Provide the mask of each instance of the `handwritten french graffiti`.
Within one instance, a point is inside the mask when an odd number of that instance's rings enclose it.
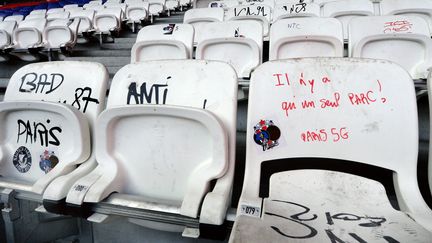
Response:
[[[50,121],[48,118],[46,121],[46,125],[41,122],[32,122],[29,120],[25,121],[20,119],[17,122],[17,144],[20,140],[25,138],[25,143],[32,143],[30,144],[36,143],[39,141],[41,146],[49,147],[48,145],[60,146],[60,142],[57,136],[59,134],[62,132],[62,128],[55,126],[49,128]]]
[[[154,84],[148,87],[146,82],[143,82],[139,88],[138,92],[137,82],[131,82],[128,88],[128,92],[126,104],[166,104],[166,101],[168,93],[168,84]],[[204,99],[202,107],[204,109],[206,109],[207,103],[207,99]]]
[[[305,228],[307,233],[300,235],[292,235],[282,231],[281,229],[276,226],[272,226],[270,228],[282,236],[287,238],[298,239],[307,239],[315,237],[319,232],[313,227],[306,223],[317,219],[318,215],[310,212],[312,209],[298,203],[280,200],[271,200],[274,202],[292,205],[299,208],[298,212],[288,216],[276,214],[271,212],[265,212],[266,215],[272,216],[298,224]],[[327,225],[334,225],[336,220],[343,221],[359,221],[358,226],[371,228],[374,227],[380,227],[387,220],[383,217],[360,216],[350,213],[339,213],[333,214],[329,212],[325,212],[325,217],[327,221]],[[348,239],[344,240],[335,235],[331,229],[324,229],[325,232],[331,243],[339,243],[352,242]],[[368,242],[355,233],[348,233],[348,235],[360,243],[364,243]],[[393,243],[400,243],[390,236],[383,236],[384,242]]]
[[[135,104],[146,104],[144,103],[153,104],[165,104],[168,91],[167,84],[154,84],[149,87],[149,90],[147,90],[147,83],[143,82],[140,87],[140,91],[137,90],[137,86],[136,82],[132,82],[129,86],[129,91],[127,97],[127,104],[131,104],[131,101],[132,97]],[[162,97],[160,97],[160,93],[162,93]],[[152,102],[152,101],[154,97],[154,102]]]
[[[267,16],[267,14],[265,12],[265,7],[263,6],[257,6],[252,5],[248,6],[239,8],[234,8],[234,16]]]
[[[64,80],[64,76],[59,73],[44,74],[30,73],[26,73],[21,79],[21,84],[19,88],[19,92],[31,92],[44,94],[48,94],[54,91],[62,84]]]
[[[298,13],[305,12],[306,10],[307,3],[305,3],[301,2],[301,3],[292,4],[291,6],[287,5],[281,7],[286,11],[289,11],[290,14],[294,13]]]

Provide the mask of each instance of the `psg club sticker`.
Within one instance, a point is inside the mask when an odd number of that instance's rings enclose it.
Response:
[[[276,141],[280,138],[281,133],[279,128],[274,124],[272,120],[260,120],[260,122],[254,126],[254,140],[257,144],[262,146],[263,150],[264,151],[268,150],[280,144]]]
[[[40,154],[40,160],[39,165],[41,170],[45,172],[45,174],[52,170],[58,163],[59,161],[58,157],[55,155],[54,151],[45,150],[41,156]]]
[[[16,168],[19,172],[24,173],[28,172],[32,164],[32,160],[30,151],[25,147],[24,146],[20,146],[16,151],[13,156],[13,163]]]

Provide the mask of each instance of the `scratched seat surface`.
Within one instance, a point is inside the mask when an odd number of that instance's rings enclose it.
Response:
[[[255,21],[245,20],[243,21],[232,21],[218,22],[206,24],[206,28],[201,30],[201,34],[202,38],[197,46],[195,54],[197,59],[210,60],[217,60],[226,62],[233,66],[237,73],[237,77],[243,77],[248,78],[253,70],[255,68],[262,62],[263,38],[261,24]]]
[[[237,78],[233,69],[226,63],[196,60],[171,60],[136,63],[127,65],[117,72],[112,82],[111,90],[117,90],[109,96],[106,111],[101,114],[97,124],[97,139],[96,152],[98,167],[88,175],[80,179],[69,193],[66,201],[71,204],[80,205],[84,202],[99,202],[115,191],[108,199],[131,195],[138,196],[149,209],[164,211],[164,204],[176,208],[177,213],[195,218],[199,215],[201,223],[222,224],[228,204],[233,180],[236,121]],[[216,179],[216,184],[213,190],[209,193],[208,184],[212,179]]]
[[[334,18],[325,18],[311,17],[309,18],[292,18],[279,20],[272,25],[270,36],[270,47],[269,60],[273,60],[289,58],[310,57],[343,57],[344,44],[343,41],[343,31],[341,22]],[[320,28],[316,28],[316,26],[321,26]]]
[[[344,39],[347,40],[348,38],[348,25],[351,19],[356,18],[354,17],[373,16],[374,14],[374,10],[373,3],[368,0],[347,0],[343,1],[337,1],[325,3],[322,7],[321,17],[328,17],[337,18],[342,23],[344,30]]]
[[[255,70],[250,81],[246,150],[246,162],[245,177],[236,220],[231,236],[231,242],[248,242],[252,239],[267,239],[266,242],[351,242],[385,242],[384,235],[402,242],[427,242],[431,235],[432,213],[424,201],[417,184],[418,127],[415,89],[411,78],[405,70],[396,64],[382,60],[338,58],[303,58],[267,62]],[[384,188],[389,192],[394,190],[400,210],[393,209],[381,183],[377,181],[385,177],[392,182]],[[372,177],[364,171],[374,171],[377,177]],[[383,219],[387,220],[378,225]]]
[[[428,70],[432,65],[432,42],[427,22],[422,18],[415,16],[407,16],[399,15],[397,16],[384,16],[356,18],[351,21],[349,27],[349,38],[348,49],[351,57],[358,57],[382,59],[389,60],[399,64],[407,70],[414,79],[425,79],[428,74]]]
[[[432,2],[427,0],[406,1],[400,0],[382,0],[380,3],[380,7],[381,15],[395,15],[416,16],[421,17],[427,21],[429,25],[430,30],[432,31]]]
[[[62,176],[72,171],[77,165],[87,161],[91,153],[91,144],[90,131],[97,116],[103,108],[108,76],[106,69],[100,64],[87,62],[63,62],[29,64],[16,71],[10,80],[5,95],[4,102],[0,104],[0,111],[3,121],[0,127],[3,135],[1,144],[3,153],[0,163],[0,172],[2,176],[0,183],[1,187],[31,191],[46,196],[50,198],[64,198],[71,185],[71,178],[67,176]],[[85,77],[81,74],[91,67],[93,75]],[[51,186],[52,190],[45,189]],[[49,185],[54,179],[55,183]]]
[[[174,59],[192,59],[194,29],[193,26],[189,24],[161,24],[159,25],[153,25],[142,28],[139,32],[135,43],[132,48],[131,55],[131,63],[153,60]]]
[[[301,3],[288,0],[287,2],[283,1],[278,1],[273,12],[272,19],[273,23],[280,19],[282,19],[294,17],[320,17],[320,7],[318,4],[312,3],[303,2]]]
[[[268,38],[269,32],[270,24],[272,17],[272,13],[273,9],[269,6],[265,4],[254,4],[252,5],[239,5],[234,7],[228,8],[225,16],[225,20],[228,21],[241,20],[245,20],[256,21],[262,25],[263,31],[263,36]]]
[[[203,37],[202,32],[208,27],[204,27],[207,23],[223,21],[224,19],[224,12],[223,8],[193,8],[195,9],[190,9],[185,12],[183,22],[185,24],[189,24],[193,25],[195,31],[194,34],[194,44],[195,46],[200,42]]]
[[[409,218],[402,212],[393,209],[388,200],[384,187],[378,182],[345,173],[315,170],[308,171],[301,170],[274,174],[271,179],[271,189],[269,197],[264,199],[262,220],[246,216],[240,216],[237,220],[234,234],[235,238],[230,242],[350,242],[419,242],[424,243],[429,241],[432,234]]]

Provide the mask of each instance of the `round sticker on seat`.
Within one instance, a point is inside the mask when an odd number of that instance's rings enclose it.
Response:
[[[30,169],[32,162],[31,154],[29,150],[25,147],[24,146],[20,146],[16,151],[13,156],[13,163],[17,170],[22,173],[25,173]]]
[[[263,150],[264,151],[265,151],[279,145],[278,141],[277,141],[280,137],[281,133],[280,129],[274,124],[272,120],[260,120],[260,122],[254,126],[254,140],[257,144],[262,146]]]
[[[40,161],[39,163],[40,169],[46,173],[47,173],[50,171],[58,164],[59,160],[54,151],[45,150],[40,156]]]

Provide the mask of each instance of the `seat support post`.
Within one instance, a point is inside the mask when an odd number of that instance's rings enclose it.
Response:
[[[15,242],[14,225],[14,221],[16,221],[20,216],[20,212],[19,203],[17,199],[15,198],[16,192],[15,190],[11,189],[3,189],[0,194],[0,200],[3,204],[2,215],[5,225],[6,237],[7,242]]]

